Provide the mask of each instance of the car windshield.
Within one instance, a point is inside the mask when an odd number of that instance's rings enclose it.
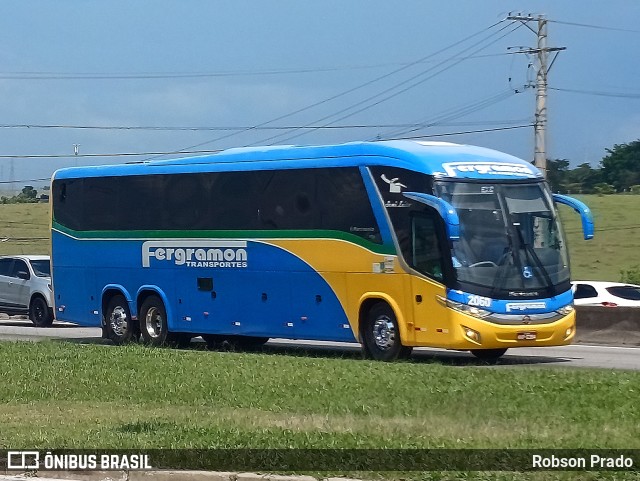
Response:
[[[50,277],[51,275],[50,261],[47,259],[43,259],[41,260],[31,260],[31,265],[36,276],[41,277]]]
[[[458,282],[471,292],[478,285],[495,297],[500,297],[512,291],[531,292],[543,290],[555,291],[555,286],[569,281],[569,266],[565,243],[551,198],[544,184],[507,184],[442,182],[437,185],[438,195],[454,206],[460,219],[460,239],[452,243],[452,259]]]

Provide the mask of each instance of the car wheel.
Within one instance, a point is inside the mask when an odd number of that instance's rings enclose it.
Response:
[[[379,302],[372,306],[368,313],[366,321],[363,327],[363,339],[365,355],[370,358],[383,361],[391,361],[401,358],[409,358],[412,348],[402,345],[397,320],[395,314],[389,305],[384,302]]]
[[[29,318],[36,327],[51,327],[53,320],[53,313],[51,308],[47,304],[44,298],[37,296],[31,300],[29,311]]]
[[[110,300],[107,308],[105,317],[107,338],[118,345],[137,341],[139,334],[138,325],[132,320],[128,304],[123,295],[115,295]]]

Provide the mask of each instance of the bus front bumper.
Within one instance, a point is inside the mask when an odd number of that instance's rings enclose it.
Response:
[[[451,318],[450,339],[449,348],[462,350],[481,349],[492,349],[545,346],[557,346],[571,344],[575,336],[576,330],[576,315],[574,311],[552,322],[531,324],[526,316],[522,316],[522,322],[518,324],[514,323],[506,324],[492,322],[488,320],[476,318],[459,312],[451,312]]]

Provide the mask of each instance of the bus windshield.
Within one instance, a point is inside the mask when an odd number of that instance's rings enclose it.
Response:
[[[458,285],[468,292],[476,292],[496,298],[512,297],[515,291],[520,295],[538,296],[558,294],[558,286],[568,287],[569,277],[569,265],[566,246],[557,215],[547,188],[542,183],[520,184],[440,182],[436,186],[439,196],[455,207],[460,221],[460,238],[452,243],[452,259]]]

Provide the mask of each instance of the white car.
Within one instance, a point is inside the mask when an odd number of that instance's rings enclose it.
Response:
[[[616,282],[594,281],[574,281],[572,287],[574,295],[574,304],[578,306],[633,307],[640,307],[640,286],[631,284]]]
[[[26,314],[37,327],[49,327],[53,321],[53,300],[51,280],[50,257],[45,255],[14,255],[0,257],[0,312],[12,315]]]

